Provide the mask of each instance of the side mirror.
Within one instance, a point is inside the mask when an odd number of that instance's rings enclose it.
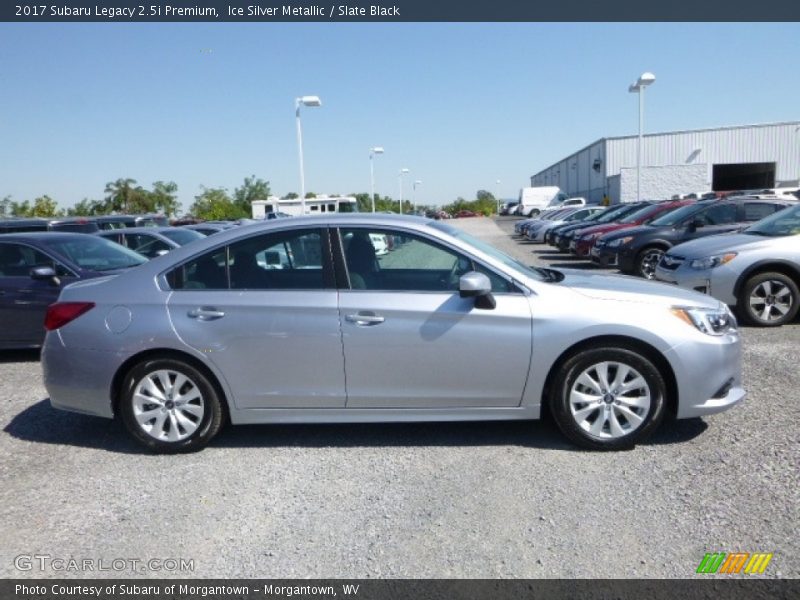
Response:
[[[476,308],[485,309],[494,309],[496,305],[496,301],[491,293],[491,283],[488,277],[484,274],[472,271],[461,276],[459,280],[459,296],[463,298],[475,297],[475,304]]]
[[[49,281],[56,286],[60,285],[60,281],[56,274],[55,270],[51,267],[44,266],[42,267],[36,267],[30,270],[30,277],[35,280],[40,281]]]
[[[693,232],[697,230],[697,229],[705,226],[705,222],[703,220],[699,219],[695,219],[690,222],[689,223],[687,227],[688,231]]]

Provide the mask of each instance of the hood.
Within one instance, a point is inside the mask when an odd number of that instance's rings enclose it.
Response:
[[[582,231],[582,235],[586,235],[598,233],[601,234],[614,231],[625,228],[629,229],[633,227],[633,224],[611,223],[597,225],[589,227]]]
[[[698,239],[683,243],[670,250],[669,254],[691,259],[704,257],[729,251],[734,251],[738,248],[744,246],[754,249],[764,246],[768,247],[782,237],[769,237],[736,233],[723,233]]]
[[[628,227],[618,232],[614,231],[608,233],[604,239],[612,240],[618,237],[635,236],[644,233],[648,233],[661,230],[670,229],[666,227],[655,227],[647,225],[639,225],[641,226]]]
[[[565,277],[559,284],[587,297],[595,299],[631,302],[663,306],[694,306],[712,308],[718,308],[721,303],[712,297],[693,291],[684,289],[674,285],[656,282],[628,276],[600,274],[588,274],[582,271],[564,269],[560,271]]]

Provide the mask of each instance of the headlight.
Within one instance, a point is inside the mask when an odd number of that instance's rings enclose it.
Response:
[[[735,332],[737,328],[737,323],[735,317],[727,306],[723,306],[723,308],[716,309],[712,309],[697,307],[671,307],[672,314],[688,324],[709,335],[720,336],[730,333]]]
[[[694,269],[703,270],[712,268],[723,265],[734,259],[737,255],[737,253],[724,253],[726,254],[721,254],[693,260],[690,263],[690,267]]]
[[[626,237],[618,238],[607,243],[609,247],[618,247],[622,245],[629,243],[633,238],[633,236],[624,236]]]

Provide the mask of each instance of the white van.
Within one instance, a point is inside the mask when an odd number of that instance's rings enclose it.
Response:
[[[539,187],[525,187],[520,190],[519,198],[519,202],[516,214],[529,217],[533,217],[537,215],[544,209],[550,207],[559,205],[568,198],[567,194],[561,191],[558,186],[543,186]]]

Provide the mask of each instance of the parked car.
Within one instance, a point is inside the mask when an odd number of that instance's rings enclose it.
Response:
[[[104,215],[96,217],[98,227],[102,230],[106,230],[139,227],[164,227],[169,226],[169,221],[167,217],[163,215],[151,214],[145,214],[143,215]]]
[[[468,218],[480,216],[475,212],[470,210],[462,209],[464,210],[459,210],[455,215],[456,218]]]
[[[513,214],[514,209],[515,210],[519,203],[518,201],[510,201],[502,204],[500,211],[500,215],[508,215]]]
[[[595,249],[596,243],[602,240],[604,235],[612,232],[648,224],[660,217],[683,206],[694,203],[694,200],[683,200],[660,202],[641,208],[616,222],[599,225],[583,230],[576,240],[576,255],[580,257],[588,257],[597,264],[604,267],[610,266],[601,262],[599,252]]]
[[[800,205],[795,205],[765,218],[740,232],[709,237],[680,244],[667,252],[656,267],[655,274],[657,279],[711,295],[735,309],[743,320],[757,326],[778,326],[793,321],[800,306]]]
[[[574,241],[574,237],[579,234],[584,229],[599,224],[616,222],[628,215],[652,203],[647,201],[621,204],[609,207],[606,211],[600,213],[597,219],[588,220],[583,222],[561,226],[555,230],[551,238],[551,245],[556,246],[559,251],[564,252],[570,251]]]
[[[623,273],[636,274],[651,280],[655,275],[655,267],[668,249],[680,243],[711,235],[741,230],[748,225],[790,205],[793,201],[783,200],[761,200],[744,197],[736,197],[723,200],[710,200],[698,202],[668,213],[647,225],[607,234],[602,239],[604,244],[598,248],[599,256],[608,264],[616,264]]]
[[[537,214],[537,216],[525,219],[515,222],[514,227],[515,234],[523,237],[526,236],[528,228],[535,223],[538,223],[543,220],[556,218],[562,215],[567,214],[577,209],[573,208],[559,208],[557,209],[546,209]]]
[[[565,213],[545,219],[533,224],[527,228],[526,235],[528,240],[535,242],[543,243],[546,233],[552,229],[563,224],[585,222],[587,218],[594,214],[604,211],[606,207],[595,206],[591,207],[573,207]]]
[[[47,306],[56,301],[62,288],[68,284],[82,279],[93,278],[117,272],[147,262],[144,257],[103,239],[88,234],[52,232],[9,233],[0,237],[0,324],[0,349],[34,348],[42,345],[45,331],[43,325]]]
[[[93,233],[99,230],[95,220],[88,217],[70,217],[68,218],[14,218],[0,219],[0,234],[7,233],[18,233],[40,231],[59,231],[83,233]]]
[[[181,246],[206,237],[202,233],[187,228],[188,227],[140,227],[101,231],[98,235],[131,249],[151,259],[166,253]]]
[[[524,419],[539,419],[544,404],[568,439],[585,447],[610,450],[629,447],[654,432],[667,413],[686,419],[724,411],[744,399],[740,368],[741,343],[730,309],[715,299],[668,285],[625,278],[528,267],[460,230],[440,222],[410,218],[351,214],[287,219],[227,231],[188,245],[112,279],[68,286],[48,310],[42,362],[45,384],[53,407],[109,418],[119,417],[133,437],[152,450],[166,452],[195,450],[209,443],[227,418],[233,423],[349,422]],[[385,256],[377,256],[370,237],[375,234],[406,239],[402,247]],[[259,257],[282,255],[291,256],[280,269],[263,268]],[[491,357],[492,370],[475,368],[480,356]],[[313,357],[313,377],[309,377],[308,357]]]

